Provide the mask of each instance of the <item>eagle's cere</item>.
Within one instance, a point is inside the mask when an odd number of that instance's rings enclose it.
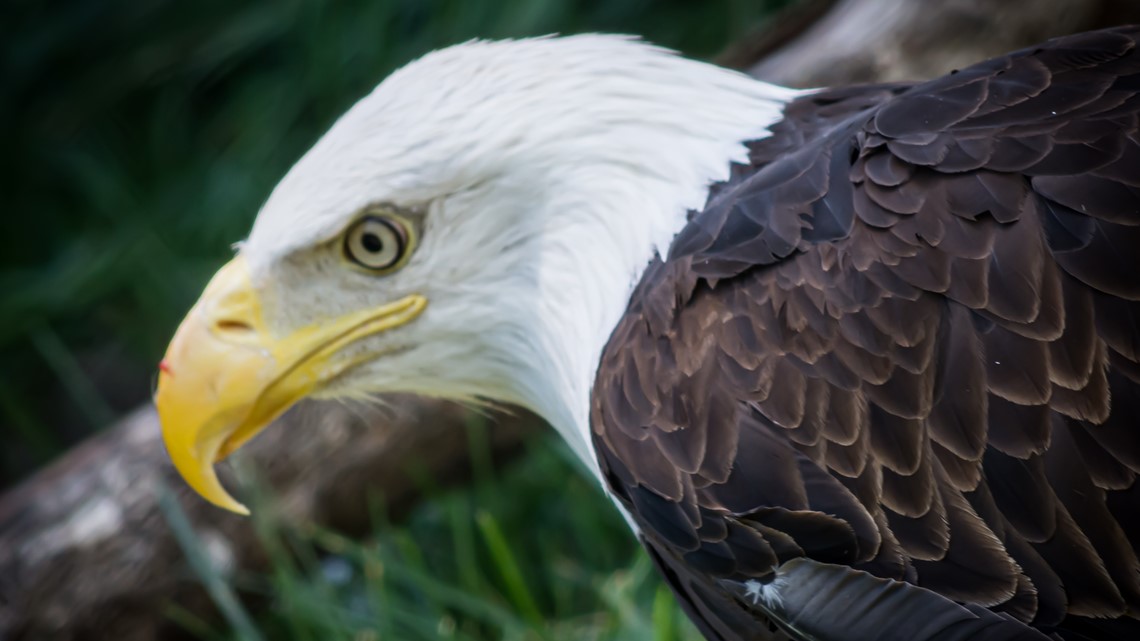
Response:
[[[236,257],[218,273],[177,332],[163,365],[156,398],[170,455],[187,481],[208,500],[234,511],[245,510],[219,484],[212,467],[303,396],[344,398],[398,392],[522,405],[548,419],[611,493],[693,620],[709,639],[1140,639],[1139,509],[1140,403],[1140,30],[1127,28],[1060,39],[925,83],[801,91],[777,87],[624,37],[594,35],[464,44],[430,54],[390,76],[339,120],[275,188]]]

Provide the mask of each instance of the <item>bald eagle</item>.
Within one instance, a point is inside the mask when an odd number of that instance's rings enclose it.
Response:
[[[925,82],[802,91],[775,86],[628,38],[598,35],[468,43],[432,53],[396,72],[348,111],[276,186],[234,259],[218,272],[176,333],[162,366],[156,397],[169,454],[189,485],[222,508],[245,511],[220,485],[212,467],[302,397],[363,398],[391,391],[523,406],[546,418],[604,485],[693,621],[709,640],[1138,639],[1140,630],[1140,258],[1140,29],[1131,27],[1061,38]]]

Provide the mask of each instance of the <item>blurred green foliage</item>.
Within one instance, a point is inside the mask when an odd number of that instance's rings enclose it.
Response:
[[[233,582],[239,594],[254,596],[270,606],[257,617],[244,610],[229,587],[205,559],[189,526],[180,523],[175,500],[166,501],[168,517],[189,549],[194,568],[226,612],[225,623],[203,621],[173,605],[167,613],[203,640],[258,641],[264,639],[299,641],[334,639],[420,641],[451,639],[467,641],[698,641],[701,637],[687,620],[617,512],[602,499],[595,481],[583,475],[571,452],[552,434],[532,442],[528,452],[505,470],[496,471],[487,460],[474,460],[475,480],[469,487],[442,493],[425,481],[426,501],[397,527],[386,523],[382,501],[373,501],[374,536],[359,542],[328,531],[278,522],[272,496],[254,497],[253,516],[273,568],[266,574],[240,576]],[[486,452],[484,425],[469,428],[471,439],[485,442],[471,451]]]
[[[345,0],[337,2],[313,0],[7,0],[0,4],[0,116],[4,133],[0,169],[0,431],[0,486],[10,482],[147,397],[156,364],[174,327],[213,270],[226,258],[231,243],[242,238],[275,182],[337,116],[397,66],[429,50],[475,37],[493,38],[588,31],[631,32],[695,56],[710,56],[788,0]]]

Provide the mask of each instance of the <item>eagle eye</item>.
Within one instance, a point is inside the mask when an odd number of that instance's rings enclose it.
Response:
[[[409,252],[411,237],[409,226],[400,218],[386,214],[373,214],[362,217],[349,228],[344,238],[344,250],[347,257],[356,264],[372,271],[390,270],[400,265]]]

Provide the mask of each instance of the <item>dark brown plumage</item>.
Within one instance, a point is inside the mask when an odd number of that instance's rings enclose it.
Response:
[[[676,239],[668,257],[651,264],[603,356],[596,383],[592,421],[600,465],[613,492],[632,514],[647,547],[693,619],[709,639],[1140,639],[1140,499],[1135,481],[1140,462],[1140,28],[1125,28],[1061,38],[921,84],[865,86],[821,91],[791,103],[770,137],[751,144],[751,165],[738,167]]]

